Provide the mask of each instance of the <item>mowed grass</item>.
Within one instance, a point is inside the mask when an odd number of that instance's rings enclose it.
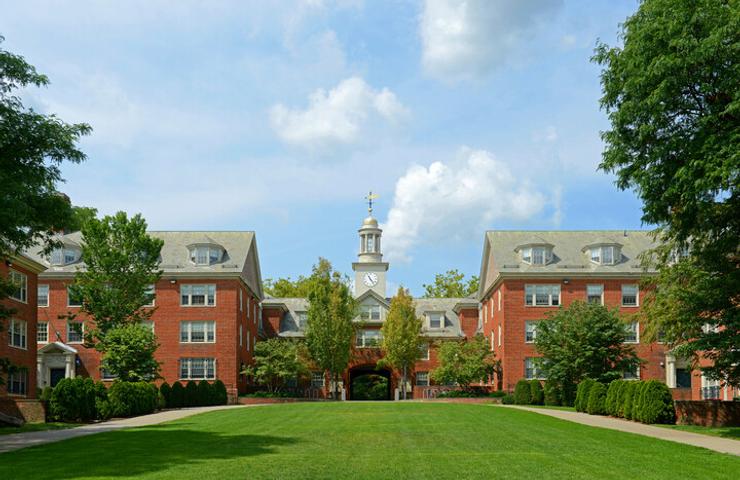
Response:
[[[39,431],[56,430],[72,428],[79,426],[81,424],[68,423],[51,422],[47,423],[25,424],[21,427],[5,426],[0,426],[0,436],[18,433],[34,432]]]
[[[680,479],[738,478],[740,458],[712,451],[609,430],[593,428],[526,411],[483,405],[374,402],[370,403],[306,403],[243,408],[203,414],[162,425],[111,432],[0,454],[0,479],[33,479],[40,480],[112,478],[217,480],[224,479],[456,479]]]

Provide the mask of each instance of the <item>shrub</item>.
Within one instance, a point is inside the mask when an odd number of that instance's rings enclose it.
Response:
[[[631,382],[625,380],[621,380],[621,385],[617,392],[617,395],[615,405],[615,411],[614,415],[618,417],[624,417],[624,412],[625,402],[627,394],[631,389]]]
[[[198,386],[197,406],[207,406],[213,404],[213,400],[214,396],[212,393],[213,388],[210,383],[206,380],[201,380]]]
[[[606,413],[605,408],[605,402],[607,391],[606,385],[600,382],[595,382],[589,390],[586,412],[592,415],[603,415]]]
[[[608,386],[605,404],[605,408],[606,414],[613,416],[617,416],[617,403],[619,391],[622,387],[624,382],[621,380],[614,380]]]
[[[534,405],[542,405],[544,402],[544,394],[542,385],[540,381],[535,379],[536,380],[531,380],[530,384],[531,398],[531,403]]]
[[[105,400],[107,391],[101,382],[96,383],[90,378],[75,377],[62,379],[51,393],[49,403],[50,417],[54,420],[69,422],[88,422],[98,418],[98,411],[97,404],[99,400]]]
[[[645,382],[641,392],[641,396],[639,420],[647,424],[658,423],[675,423],[675,412],[673,400],[670,390],[664,383],[657,380],[650,380]]]
[[[197,406],[198,402],[198,387],[196,382],[192,380],[187,382],[185,387],[184,404],[185,407],[192,407]]]
[[[543,396],[544,404],[550,406],[559,406],[561,403],[561,397],[559,389],[557,384],[554,381],[548,380],[544,383]]]
[[[50,402],[52,391],[53,393],[53,388],[49,386],[45,387],[44,387],[38,399],[48,405],[49,400]]]
[[[228,402],[228,396],[226,388],[224,384],[221,380],[216,380],[213,385],[214,395],[215,393],[215,400],[214,405],[226,405]]]
[[[511,404],[515,404],[515,399],[514,395],[510,394],[507,394],[502,397],[502,404],[508,405]]]
[[[532,399],[530,381],[523,379],[518,381],[515,387],[514,395],[515,403],[519,405],[526,405],[530,404]]]
[[[631,419],[633,420],[640,421],[640,417],[642,410],[642,392],[646,383],[642,381],[637,381],[635,389],[633,395],[632,412]]]
[[[491,397],[497,398],[501,398],[505,396],[506,394],[506,392],[502,391],[492,391],[494,392],[490,392],[489,395]]]
[[[595,381],[589,378],[584,378],[578,385],[575,402],[575,407],[576,411],[581,412],[585,412],[587,408],[587,404],[589,396],[590,389],[595,382]]]
[[[153,413],[156,410],[158,402],[158,390],[147,382],[135,382],[115,381],[108,390],[108,401],[110,405],[110,412],[112,416],[125,417],[141,415]]]
[[[170,394],[170,401],[168,405],[171,408],[182,408],[185,404],[185,390],[182,384],[178,381],[173,383],[172,388]]]
[[[632,419],[632,412],[634,393],[638,382],[631,381],[627,381],[625,386],[623,389],[623,400],[621,412],[621,416],[626,419]]]
[[[172,387],[166,382],[164,382],[160,387],[159,389],[162,396],[163,396],[164,400],[166,406],[171,408],[171,400],[170,395],[171,397]]]

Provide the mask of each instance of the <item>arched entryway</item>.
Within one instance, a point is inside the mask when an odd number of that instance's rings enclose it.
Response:
[[[351,369],[349,373],[349,400],[392,400],[392,380],[391,371],[384,369],[377,369],[372,366],[362,366]]]

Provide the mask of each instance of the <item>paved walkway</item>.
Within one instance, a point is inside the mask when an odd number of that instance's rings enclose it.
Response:
[[[247,405],[224,405],[220,406],[200,407],[164,411],[144,416],[114,420],[67,429],[32,432],[3,435],[0,436],[0,453],[7,452],[33,446],[110,431],[126,428],[154,425],[191,416],[200,413],[226,409],[247,407]]]
[[[552,409],[509,405],[501,405],[499,407],[520,409],[569,421],[591,426],[622,431],[705,448],[723,453],[727,453],[740,456],[740,441],[736,440],[655,426],[609,417],[576,412]]]

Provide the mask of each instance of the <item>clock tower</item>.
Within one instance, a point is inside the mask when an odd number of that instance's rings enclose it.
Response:
[[[381,244],[382,231],[379,227],[377,221],[372,214],[372,202],[377,196],[371,193],[367,196],[369,216],[363,221],[362,225],[358,231],[360,239],[360,249],[358,255],[358,261],[351,264],[355,274],[354,286],[356,298],[370,290],[386,299],[386,274],[389,264],[382,261]]]

